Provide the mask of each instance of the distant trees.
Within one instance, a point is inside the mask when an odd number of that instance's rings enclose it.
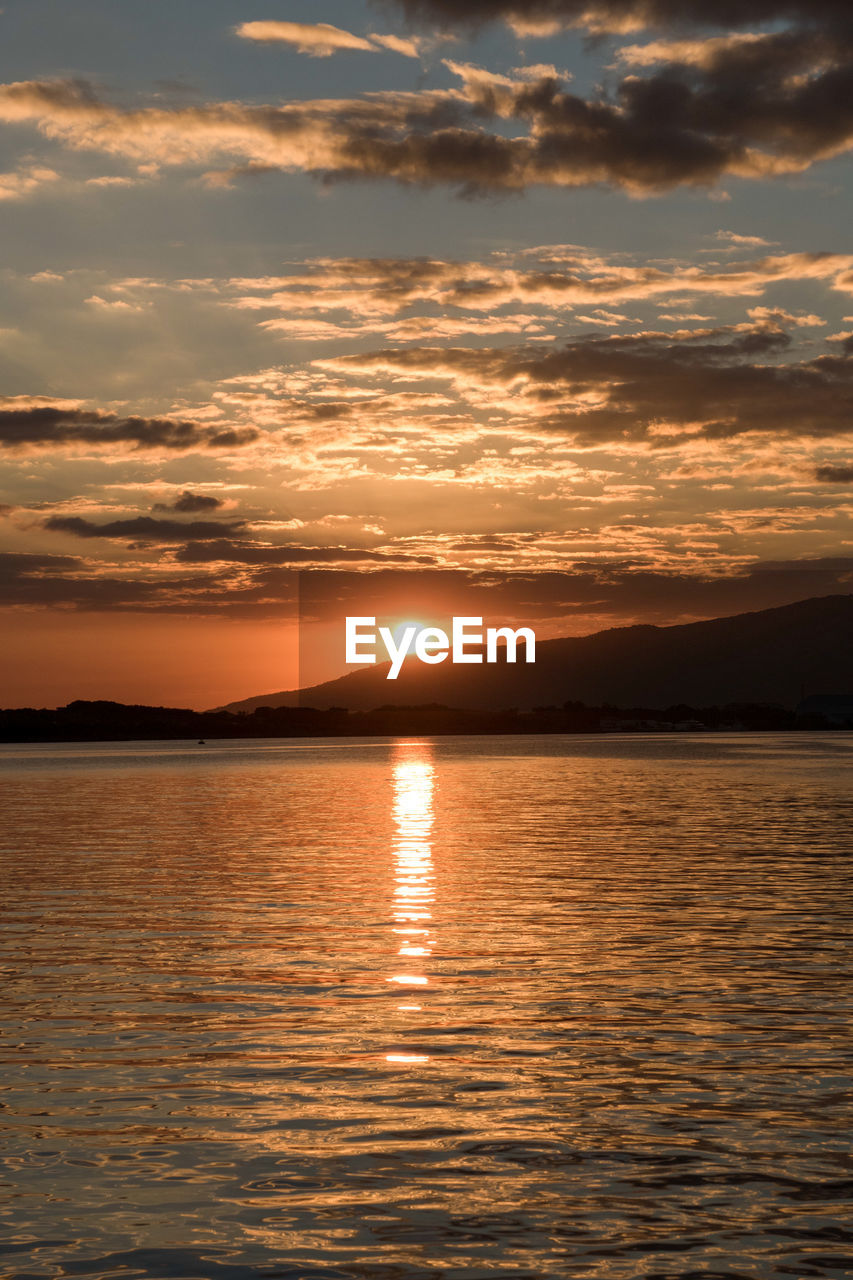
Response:
[[[258,707],[252,714],[127,705],[109,701],[77,701],[56,709],[26,708],[0,711],[0,742],[21,742],[245,739],[250,738],[404,736],[636,732],[821,730],[850,727],[814,713],[802,714],[772,705],[739,703],[718,707],[696,708],[681,704],[664,709],[586,705],[575,701],[523,711],[516,708],[494,711],[462,710],[437,704],[410,706],[385,705],[370,711],[350,712],[344,708]]]

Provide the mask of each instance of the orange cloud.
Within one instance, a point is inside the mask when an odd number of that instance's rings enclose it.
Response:
[[[686,264],[668,269],[612,263],[583,250],[568,253],[565,267],[527,269],[505,261],[466,262],[426,259],[317,259],[292,276],[230,281],[241,293],[227,305],[246,310],[280,310],[286,313],[347,311],[379,317],[394,316],[415,304],[433,304],[446,314],[446,308],[493,313],[495,309],[508,304],[534,305],[552,310],[634,300],[639,302],[680,295],[705,295],[726,298],[761,295],[773,284],[823,279],[839,290],[853,290],[853,254],[805,253],[770,256],[712,271]]]
[[[0,201],[18,200],[31,195],[40,190],[45,186],[59,181],[60,175],[54,170],[46,166],[35,164],[31,164],[13,172],[0,173]]]
[[[418,58],[423,41],[415,37],[408,38],[374,33],[362,37],[327,23],[314,24],[288,21],[268,20],[244,22],[236,28],[236,34],[242,38],[263,43],[282,43],[292,46],[300,52],[315,57],[326,57],[341,51],[377,52],[384,49],[412,58]]]
[[[248,21],[236,27],[236,34],[242,38],[264,43],[277,42],[292,45],[300,52],[317,57],[325,57],[342,50],[375,51],[375,46],[369,41],[337,27],[326,23],[315,24],[285,21]]]

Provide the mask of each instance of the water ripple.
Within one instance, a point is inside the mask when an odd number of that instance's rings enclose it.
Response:
[[[152,1280],[355,1280],[542,1280],[797,1280],[850,1274],[853,1171],[844,1129],[849,1119],[851,734],[831,734],[383,741],[306,743],[135,744],[0,748],[4,810],[0,1118],[3,1128],[0,1280],[79,1276]]]

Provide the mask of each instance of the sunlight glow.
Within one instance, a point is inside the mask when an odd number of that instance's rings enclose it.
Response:
[[[393,628],[393,634],[395,645],[399,646],[403,639],[407,629],[411,628],[415,629],[410,638],[407,653],[413,652],[415,641],[419,633],[423,628],[424,624],[418,621],[412,619],[408,619],[401,622]]]
[[[435,896],[435,881],[431,839],[433,822],[434,770],[429,745],[421,742],[399,743],[397,757],[393,765],[393,817],[396,829],[393,850],[395,881],[392,914],[392,933],[398,936],[398,956],[426,961],[434,946],[431,909]],[[428,987],[430,980],[426,973],[405,973],[392,975],[387,981],[404,986]],[[429,1054],[396,1052],[387,1056],[389,1062],[413,1063],[429,1061]],[[421,1005],[398,1005],[398,1011],[421,1012]],[[401,635],[406,626],[419,625],[407,621],[396,630]]]

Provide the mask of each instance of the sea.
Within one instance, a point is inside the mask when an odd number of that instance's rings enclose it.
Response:
[[[0,1072],[0,1278],[80,1277],[129,1280],[542,1280],[800,1280],[853,1275],[853,1175],[850,1158],[852,733],[829,732],[120,743],[0,746],[2,930]]]

